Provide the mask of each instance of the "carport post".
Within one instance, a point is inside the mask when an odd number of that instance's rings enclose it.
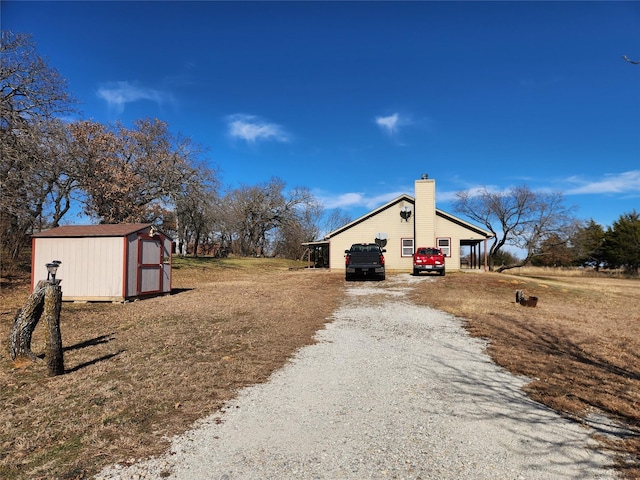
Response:
[[[487,240],[485,237],[484,242],[484,271],[487,272],[488,270],[488,266],[487,247]]]

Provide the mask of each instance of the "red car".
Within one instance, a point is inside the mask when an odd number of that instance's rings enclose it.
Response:
[[[440,276],[445,276],[445,257],[439,248],[431,247],[418,247],[413,256],[413,274],[418,275],[422,272],[438,272]]]

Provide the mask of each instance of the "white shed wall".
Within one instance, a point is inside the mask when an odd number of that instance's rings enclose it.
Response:
[[[47,278],[46,264],[58,259],[62,262],[55,277],[62,280],[61,286],[64,300],[123,300],[124,241],[123,237],[83,237],[81,238],[35,238],[34,245],[33,270],[35,284],[38,280]]]

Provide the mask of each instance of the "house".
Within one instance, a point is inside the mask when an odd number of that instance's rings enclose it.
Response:
[[[83,226],[77,225],[61,226],[32,235],[32,255],[31,284],[33,289],[39,280],[48,279],[47,264],[56,261],[61,262],[56,273],[56,280],[61,279],[63,301],[104,301],[121,302],[140,297],[171,293],[171,262],[172,240],[151,224],[103,224]]]
[[[385,263],[388,270],[412,272],[412,255],[418,246],[435,246],[441,249],[446,256],[447,270],[458,270],[463,265],[468,268],[486,268],[487,239],[492,238],[493,234],[452,215],[436,208],[435,201],[435,181],[424,175],[415,182],[415,196],[404,194],[355,220],[329,233],[320,241],[304,243],[309,249],[309,257],[314,256],[316,265],[337,269],[344,269],[344,251],[354,243],[366,242],[377,243],[386,249]]]

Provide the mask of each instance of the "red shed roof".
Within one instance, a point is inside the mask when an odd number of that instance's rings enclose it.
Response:
[[[149,228],[153,225],[149,223],[137,223],[135,224],[110,224],[88,225],[67,225],[43,231],[32,235],[32,237],[40,238],[55,237],[113,237],[124,236]]]

